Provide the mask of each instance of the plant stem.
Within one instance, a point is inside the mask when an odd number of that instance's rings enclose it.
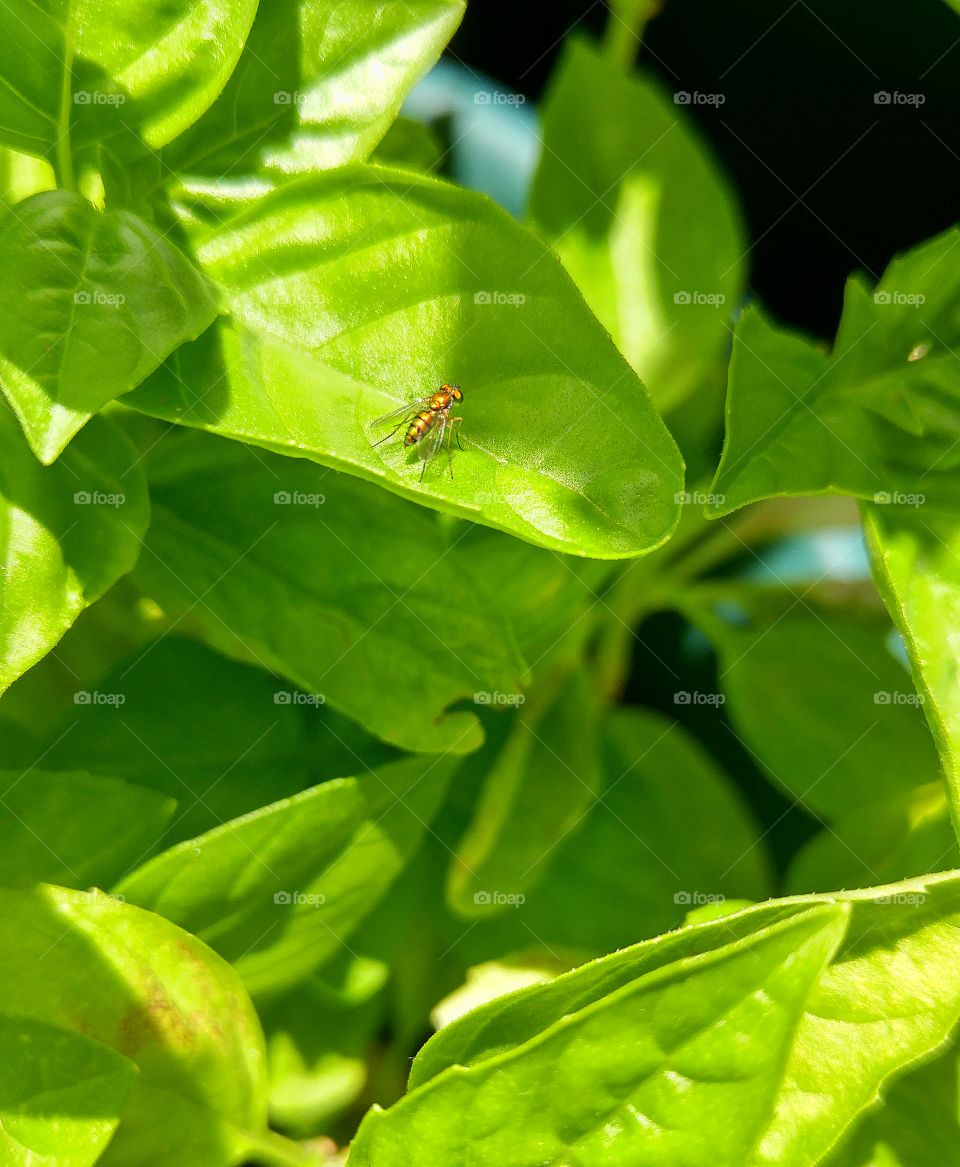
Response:
[[[641,43],[646,24],[659,8],[661,0],[612,0],[611,9],[604,36],[604,50],[607,56],[621,68],[629,70],[632,66]]]
[[[0,206],[10,206],[13,202],[10,189],[12,174],[12,162],[9,151],[5,148],[0,148]]]
[[[245,1157],[254,1156],[257,1162],[268,1167],[320,1167],[324,1164],[334,1162],[321,1151],[315,1151],[270,1130],[260,1134],[245,1134],[243,1152]]]

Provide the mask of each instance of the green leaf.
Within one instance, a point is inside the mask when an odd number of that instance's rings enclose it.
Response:
[[[692,615],[712,637],[720,655],[720,679],[733,725],[765,769],[796,800],[828,818],[854,812],[873,801],[896,796],[908,788],[938,781],[939,766],[910,676],[885,644],[887,628],[873,616],[848,609],[838,614],[788,592],[777,592],[765,600],[744,601],[732,619],[718,618],[718,613],[692,610]]]
[[[283,180],[260,175],[235,178],[230,177],[180,176],[174,189],[169,192],[170,207],[187,234],[197,235],[212,227],[220,227],[235,214],[254,205],[261,199],[277,189]]]
[[[162,914],[203,939],[234,964],[251,993],[273,992],[294,984],[343,948],[348,936],[388,888],[418,844],[445,791],[454,763],[412,758],[356,778],[335,780],[268,806],[163,853],[121,881],[115,890],[131,901]]]
[[[85,718],[95,707],[93,693],[103,689],[101,682],[120,660],[142,650],[161,630],[157,611],[142,601],[130,577],[125,576],[93,606],[84,610],[58,644],[55,654],[49,653],[11,686],[0,701],[0,715],[11,719],[40,742],[68,719],[75,727],[80,713]],[[35,762],[44,749],[38,748],[31,753],[23,767]],[[20,761],[3,761],[3,768],[17,770]],[[44,769],[71,769],[71,764],[49,767],[44,759]],[[115,710],[111,704],[110,712],[115,723]],[[95,767],[90,772],[101,774]]]
[[[5,1052],[0,1068],[0,1156],[7,1167],[88,1167],[97,1162],[114,1134],[138,1074],[132,1061],[79,1033],[24,1017],[0,1017],[0,1044]]]
[[[729,185],[673,100],[650,77],[622,72],[585,40],[568,41],[543,109],[543,151],[531,192],[530,212],[539,230],[554,247],[586,299],[663,409],[677,405],[709,376],[719,379],[729,338],[728,325],[743,290],[745,244]]]
[[[384,1024],[385,985],[390,971],[385,963],[345,953],[321,972],[302,979],[285,994],[257,1002],[267,1039],[271,1091],[270,1112],[274,1126],[307,1139],[330,1128],[330,1120],[354,1101],[368,1078],[366,1058]]]
[[[960,500],[960,410],[957,405],[960,380],[955,351],[960,342],[960,255],[956,228],[893,260],[872,295],[858,275],[848,283],[843,315],[832,354],[825,355],[808,340],[774,327],[757,308],[747,308],[737,324],[729,375],[726,441],[712,492],[720,497],[707,510],[719,516],[757,499],[788,494],[845,494],[911,509],[918,506],[952,513]]]
[[[536,990],[499,998],[461,1018],[458,1022],[443,1029],[424,1046],[413,1063],[409,1084],[412,1091],[452,1067],[476,1065],[509,1049],[521,1047],[562,1020],[639,980],[675,966],[682,968],[706,954],[722,953],[726,945],[738,946],[771,927],[790,921],[803,923],[815,898],[802,901],[772,901],[699,926],[682,928],[592,961]],[[822,924],[830,912],[816,918]]]
[[[488,962],[468,969],[465,983],[437,1004],[430,1015],[435,1025],[439,1029],[457,1020],[468,1012],[510,992],[536,984],[545,983],[571,968],[548,954],[526,952],[502,959]]]
[[[442,452],[419,483],[421,462],[405,463],[399,434],[394,447],[373,447],[367,423],[397,403],[385,398],[363,410],[362,406],[370,388],[284,343],[257,338],[246,329],[226,326],[210,331],[194,344],[184,346],[152,377],[123,403],[159,418],[319,463],[379,483],[398,494],[492,526],[549,548],[607,558],[626,553],[624,528],[593,509],[594,489],[586,484],[583,494],[563,491],[532,472],[522,483],[517,472],[502,466],[492,471],[474,463],[469,493],[460,489],[469,445],[464,435],[464,450],[454,449],[450,463]],[[503,493],[509,475],[518,490]],[[646,522],[643,502],[636,516],[641,526]]]
[[[467,752],[479,746],[482,734],[473,713],[445,711],[450,704],[482,692],[515,692],[521,665],[495,608],[479,584],[456,569],[445,556],[449,546],[432,515],[347,476],[325,473],[308,463],[255,453],[237,444],[190,435],[148,463],[155,514],[137,575],[145,591],[178,620],[189,612],[212,645],[229,655],[260,664],[351,717],[388,742],[413,750]],[[387,669],[390,686],[379,683]]]
[[[604,779],[596,805],[548,857],[549,869],[518,913],[517,946],[531,941],[525,926],[550,946],[603,954],[680,925],[691,906],[737,899],[760,900],[771,892],[765,849],[757,828],[732,787],[710,758],[681,727],[647,710],[620,709],[605,724]]]
[[[958,1077],[956,1044],[951,1044],[944,1053],[932,1061],[903,1075],[878,1100],[876,1107],[864,1118],[838,1152],[825,1161],[827,1167],[927,1167],[934,1163],[944,1167],[960,1167],[960,1122],[958,1118]]]
[[[473,819],[450,866],[447,895],[454,910],[469,918],[504,911],[541,879],[545,869],[544,860],[587,813],[595,801],[601,781],[596,724],[598,706],[591,679],[585,672],[576,672],[556,684],[541,687],[529,709],[521,706],[507,741],[487,775]]]
[[[72,123],[79,122],[87,137],[96,138],[98,128],[124,126],[134,128],[154,147],[169,141],[191,124],[215,100],[237,63],[257,7],[257,0],[171,0],[161,5],[143,0],[12,0],[0,11],[0,76],[0,137],[9,146],[39,156],[62,157]]]
[[[828,891],[837,887],[861,887],[894,881],[960,866],[960,851],[952,828],[943,782],[908,787],[898,792],[883,792],[881,796],[841,815],[802,848],[791,863],[786,880],[787,888],[792,892]]]
[[[265,1129],[265,1053],[258,1021],[235,973],[199,941],[162,919],[97,892],[78,892],[45,886],[31,892],[0,890],[0,987],[6,1016],[64,1029],[114,1051],[138,1065],[139,1073],[118,1130],[100,1163],[114,1167],[162,1161],[170,1167],[225,1166],[234,1163],[245,1133]]]
[[[40,159],[2,147],[0,147],[0,204],[5,204],[7,208],[11,208],[32,195],[56,188],[56,179],[53,171],[49,164]]]
[[[819,1162],[856,1115],[871,1105],[885,1080],[937,1049],[954,1029],[960,1009],[960,969],[956,957],[956,930],[960,909],[960,883],[957,872],[840,896],[854,907],[843,947],[811,997],[793,1049],[773,1119],[756,1155],[757,1166],[800,1167]]]
[[[926,699],[923,706],[937,744],[950,793],[954,824],[960,823],[960,673],[958,669],[954,630],[960,625],[960,526],[955,521],[931,516],[909,518],[883,505],[865,508],[865,525],[875,579],[891,614],[906,642],[917,687]]]
[[[34,458],[12,413],[0,402],[0,541],[6,566],[0,586],[0,693],[54,646],[80,613],[134,565],[148,520],[148,506],[142,469],[137,464],[136,452],[109,420],[95,418],[55,465],[44,468]]]
[[[69,716],[53,725],[30,758],[42,755],[45,768],[66,769],[82,766],[91,771],[130,781],[178,801],[178,814],[162,841],[165,847],[195,836],[274,801],[315,785],[322,778],[341,776],[364,766],[378,766],[391,755],[389,749],[362,735],[325,707],[300,703],[264,671],[230,661],[202,645],[170,634],[124,657],[117,667],[99,680],[89,703],[72,707]]]
[[[277,406],[270,441],[366,475],[421,502],[487,523],[546,546],[599,559],[637,555],[665,541],[677,519],[682,470],[680,455],[635,375],[587,309],[555,256],[488,199],[426,177],[356,164],[322,176],[295,181],[270,194],[198,243],[198,256],[208,272],[222,287],[234,314],[251,327],[310,353],[358,383],[335,382],[325,391],[318,373],[296,406]],[[366,429],[379,415],[435,390],[442,381],[463,386],[463,450],[453,450],[451,482],[442,454],[420,484],[420,467],[398,439],[375,448]],[[304,368],[283,357],[246,357],[253,385],[229,392],[278,399],[277,378],[288,392],[293,367],[301,379]]]
[[[183,174],[232,175],[266,171],[289,173],[337,166],[367,156],[386,132],[410,89],[435,61],[460,22],[464,6],[462,0],[412,0],[401,5],[385,5],[375,0],[355,0],[334,10],[319,0],[275,0],[261,4],[237,68],[214,106],[166,152],[167,165]]]
[[[807,995],[842,937],[844,912],[839,906],[820,905],[787,918],[761,932],[645,975],[640,972],[543,1028],[530,1041],[440,1073],[386,1112],[370,1112],[351,1148],[350,1166],[405,1167],[426,1158],[446,1164],[538,1163],[572,1161],[621,1165],[706,1162],[741,1167],[765,1126]],[[526,1001],[531,1012],[537,1011],[537,1000],[579,973],[574,972],[547,985],[529,988],[484,1008],[502,1008],[502,1001]],[[484,1012],[482,1008],[440,1033],[448,1032]]]
[[[621,21],[634,31],[634,35],[638,41],[646,21],[656,14],[658,7],[655,0],[611,0],[610,8],[615,20]]]
[[[93,413],[118,396],[134,388],[183,342],[196,337],[214,320],[216,309],[212,291],[186,257],[152,226],[128,212],[102,214],[77,195],[59,191],[35,195],[0,223],[0,385],[19,417],[35,454],[44,463],[52,462]]]
[[[584,646],[597,620],[605,614],[603,603],[607,582],[618,569],[614,563],[566,556],[527,543],[482,526],[472,524],[465,527],[450,555],[470,573],[482,562],[485,587],[498,598],[499,607],[509,621],[522,654],[529,667],[523,678],[525,683],[557,667],[560,662],[581,665]]]
[[[729,953],[740,953],[794,934],[802,953],[804,935],[817,928],[821,938],[846,918],[846,933],[829,969],[815,971],[816,985],[793,1006],[803,1013],[782,1063],[766,1071],[774,1093],[749,1152],[725,1158],[713,1148],[709,1161],[757,1167],[810,1167],[821,1160],[855,1118],[870,1106],[883,1083],[944,1043],[960,1016],[960,967],[956,959],[956,929],[960,916],[960,875],[954,873],[859,892],[773,901],[663,936],[590,963],[548,984],[496,1000],[440,1031],[417,1056],[411,1075],[409,1097],[384,1116],[368,1117],[366,1138],[376,1137],[378,1124],[395,1135],[400,1156],[406,1151],[404,1116],[433,1115],[437,1130],[447,1131],[434,1100],[454,1096],[462,1127],[474,1104],[481,1122],[485,1084],[501,1072],[509,1083],[512,1067],[539,1056],[578,1019],[642,985],[675,982],[693,988],[690,975],[704,958],[721,970]],[[661,1092],[656,1108],[638,1109],[658,1126],[630,1124],[624,1136],[613,1126],[609,1162],[659,1162],[642,1153],[632,1159],[630,1139],[682,1137],[688,1122],[697,1138],[708,1128],[712,1111],[695,1093],[707,1084],[688,1071],[688,1089]],[[704,1038],[711,1050],[709,1084],[743,1083],[743,1065],[723,1071],[725,1034]],[[582,1045],[555,1052],[549,1079],[581,1063]],[[633,1080],[598,1072],[595,1087],[614,1080],[618,1102],[627,1096]],[[736,1105],[720,1110],[728,1138],[746,1114]],[[603,1047],[608,1060],[634,1047],[622,1041],[623,1029]],[[557,1104],[568,1131],[570,1098],[579,1099],[586,1084],[566,1093]],[[550,1107],[549,1097],[530,1085],[529,1105]],[[674,1011],[654,1010],[651,1022],[669,1027]],[[698,999],[704,1008],[715,999],[706,993]],[[672,1147],[663,1163],[679,1161]],[[776,1010],[767,1000],[767,1024]],[[738,979],[732,970],[727,992]],[[635,1013],[630,1025],[647,1019]],[[689,1162],[706,1161],[694,1153]]]
[[[64,66],[63,30],[55,15],[61,6],[60,0],[42,6],[27,0],[12,0],[0,9],[0,77],[0,134],[4,143],[16,150],[39,156],[51,153],[58,136],[61,108],[65,95],[63,82]]]
[[[410,118],[401,116],[394,121],[372,156],[372,161],[385,165],[428,172],[438,170],[444,162],[447,152],[439,132],[430,126]]]
[[[74,887],[105,886],[139,863],[155,844],[174,811],[175,802],[156,793],[115,779],[84,773],[50,773],[32,769],[27,774],[0,774],[0,885],[22,887],[37,882],[55,882]]]
[[[102,69],[133,101],[133,119],[145,140],[154,148],[169,142],[195,121],[215,100],[236,66],[257,10],[258,0],[171,0],[161,6],[144,0],[66,0],[75,21],[77,55]]]

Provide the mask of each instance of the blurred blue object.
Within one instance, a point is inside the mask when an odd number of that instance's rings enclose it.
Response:
[[[772,586],[781,585],[812,584],[825,581],[859,582],[870,578],[869,561],[861,530],[847,527],[837,527],[784,538],[757,552],[757,556],[742,568],[738,577]],[[682,639],[683,651],[693,659],[703,658],[713,651],[710,639],[700,629],[690,626],[685,631]],[[734,627],[748,622],[744,609],[734,601],[719,601],[714,608],[716,613]],[[906,654],[902,644],[892,639],[887,643],[892,653],[906,663]]]
[[[787,537],[758,553],[758,557],[745,568],[743,574],[745,578],[767,582],[799,583],[832,580],[844,582],[856,582],[870,578],[869,562],[865,544],[859,528],[830,528],[807,534]]]
[[[910,663],[907,649],[902,635],[895,628],[891,628],[886,638],[886,646],[893,656],[910,672]]]
[[[463,186],[486,193],[517,218],[523,216],[529,188],[539,155],[540,143],[538,120],[534,111],[523,95],[500,86],[487,76],[449,59],[442,59],[412,92],[401,110],[404,115],[427,124],[439,119],[449,119],[451,143],[448,165],[453,178]]]

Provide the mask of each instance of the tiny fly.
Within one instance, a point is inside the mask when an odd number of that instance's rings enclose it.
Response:
[[[405,405],[371,422],[371,428],[397,422],[391,431],[374,443],[374,447],[389,439],[405,426],[404,447],[418,446],[418,454],[423,463],[420,479],[422,483],[428,465],[440,449],[446,436],[449,467],[452,478],[452,441],[455,432],[458,445],[462,450],[459,431],[462,418],[451,414],[453,406],[463,400],[463,392],[460,386],[443,383],[436,392]]]

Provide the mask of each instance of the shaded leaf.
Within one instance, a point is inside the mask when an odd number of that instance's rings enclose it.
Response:
[[[316,784],[320,779],[344,775],[364,766],[376,766],[389,757],[391,752],[325,708],[297,700],[303,697],[261,670],[228,660],[198,643],[170,634],[137,650],[97,683],[101,698],[76,707],[42,739],[32,758],[43,755],[44,767],[66,769],[80,764],[93,772],[128,780],[177,801],[177,815],[158,844],[169,846]]]
[[[42,463],[52,462],[93,413],[143,380],[182,342],[196,337],[212,322],[216,311],[212,291],[184,255],[149,224],[129,212],[100,213],[78,195],[57,191],[35,195],[0,223],[0,385],[17,414],[34,451]]]
[[[411,759],[356,778],[335,780],[263,808],[161,854],[120,882],[115,891],[128,899],[161,914],[193,932],[234,963],[250,992],[274,992],[295,983],[344,948],[346,939],[391,884],[417,846],[443,794],[451,772],[450,762]]]
[[[719,496],[707,511],[718,516],[757,499],[786,494],[839,493],[910,509],[919,505],[950,513],[960,501],[960,407],[960,375],[954,351],[960,342],[960,253],[956,228],[922,244],[892,262],[872,293],[858,275],[848,282],[843,316],[831,355],[824,354],[808,340],[773,326],[757,308],[748,308],[738,320],[729,375],[726,440],[723,455],[711,493]]]
[[[156,843],[175,810],[174,801],[142,787],[87,773],[52,773],[31,769],[27,774],[0,774],[0,885],[22,887],[37,882],[53,882],[81,888],[93,884],[105,887],[143,859]]]
[[[0,404],[0,540],[6,566],[0,585],[0,692],[53,648],[80,613],[134,565],[148,520],[148,504],[142,468],[132,447],[108,419],[94,418],[55,465],[44,468],[35,460],[12,413],[5,404]]]
[[[680,925],[692,906],[738,899],[762,900],[771,890],[765,847],[757,828],[727,778],[683,728],[647,710],[621,709],[608,718],[604,727],[604,777],[596,804],[547,859],[548,870],[521,909],[516,944],[530,944],[530,931],[553,948],[560,945],[600,955]]]
[[[0,938],[4,955],[0,965],[0,987],[7,1016],[65,1029],[108,1048],[137,1064],[139,1073],[119,1128],[100,1162],[115,1167],[162,1160],[171,1167],[232,1164],[245,1133],[265,1128],[263,1040],[256,1017],[235,973],[199,941],[162,919],[98,892],[78,892],[43,886],[32,892],[0,890]]]
[[[954,521],[928,516],[910,519],[883,506],[865,508],[865,523],[874,574],[884,600],[907,645],[917,689],[926,697],[923,707],[936,741],[949,788],[954,824],[960,822],[960,680],[957,633],[960,622],[960,529]]]
[[[449,545],[430,514],[346,476],[327,473],[303,461],[279,458],[194,435],[149,460],[155,512],[137,579],[172,616],[190,613],[212,645],[240,659],[261,664],[396,745],[417,750],[468,752],[480,743],[480,729],[472,713],[446,711],[450,704],[481,691],[514,692],[521,667],[508,634],[477,582],[467,581],[445,556]]]
[[[95,139],[107,130],[134,129],[154,147],[169,141],[193,122],[214,101],[236,64],[257,8],[257,0],[171,0],[161,5],[141,0],[10,0],[0,14],[0,59],[0,134],[7,145],[40,156],[55,156],[75,122],[79,137]]]
[[[212,109],[166,152],[168,165],[180,173],[213,175],[259,173],[265,170],[289,173],[330,167],[366,157],[387,131],[408,91],[435,61],[457,26],[463,13],[463,0],[412,0],[401,5],[384,5],[373,0],[358,0],[334,7],[316,0],[273,0],[260,6],[236,70]]]
[[[865,804],[886,796],[895,797],[909,788],[937,781],[939,766],[910,676],[885,643],[887,630],[877,617],[847,608],[838,613],[778,590],[765,599],[745,600],[726,613],[716,611],[704,617],[703,625],[720,653],[720,679],[732,724],[766,771],[795,799],[827,818],[858,810]]]
[[[951,823],[943,782],[935,782],[883,795],[841,815],[804,845],[791,862],[786,881],[788,890],[795,893],[826,891],[839,887],[863,887],[960,867],[960,851]]]
[[[21,1017],[0,1017],[0,1044],[5,1052],[0,1068],[0,1152],[7,1167],[88,1167],[99,1160],[117,1127],[137,1076],[135,1064],[112,1050],[72,1030]]]
[[[684,111],[650,76],[624,73],[585,40],[568,41],[543,108],[543,151],[530,195],[530,215],[555,249],[587,300],[663,410],[672,407],[689,395],[708,376],[719,378],[729,338],[728,326],[742,291],[746,248],[729,185],[684,117]]]
[[[504,911],[542,878],[552,851],[584,817],[595,802],[601,781],[597,725],[597,703],[590,676],[578,671],[556,683],[540,687],[531,706],[520,706],[509,736],[486,778],[472,821],[451,863],[447,893],[453,910],[469,918]]]
[[[960,1122],[958,1118],[958,1082],[956,1045],[952,1043],[943,1054],[897,1079],[860,1123],[840,1150],[825,1160],[826,1167],[926,1167],[933,1163],[946,1167],[958,1167],[960,1163]]]

